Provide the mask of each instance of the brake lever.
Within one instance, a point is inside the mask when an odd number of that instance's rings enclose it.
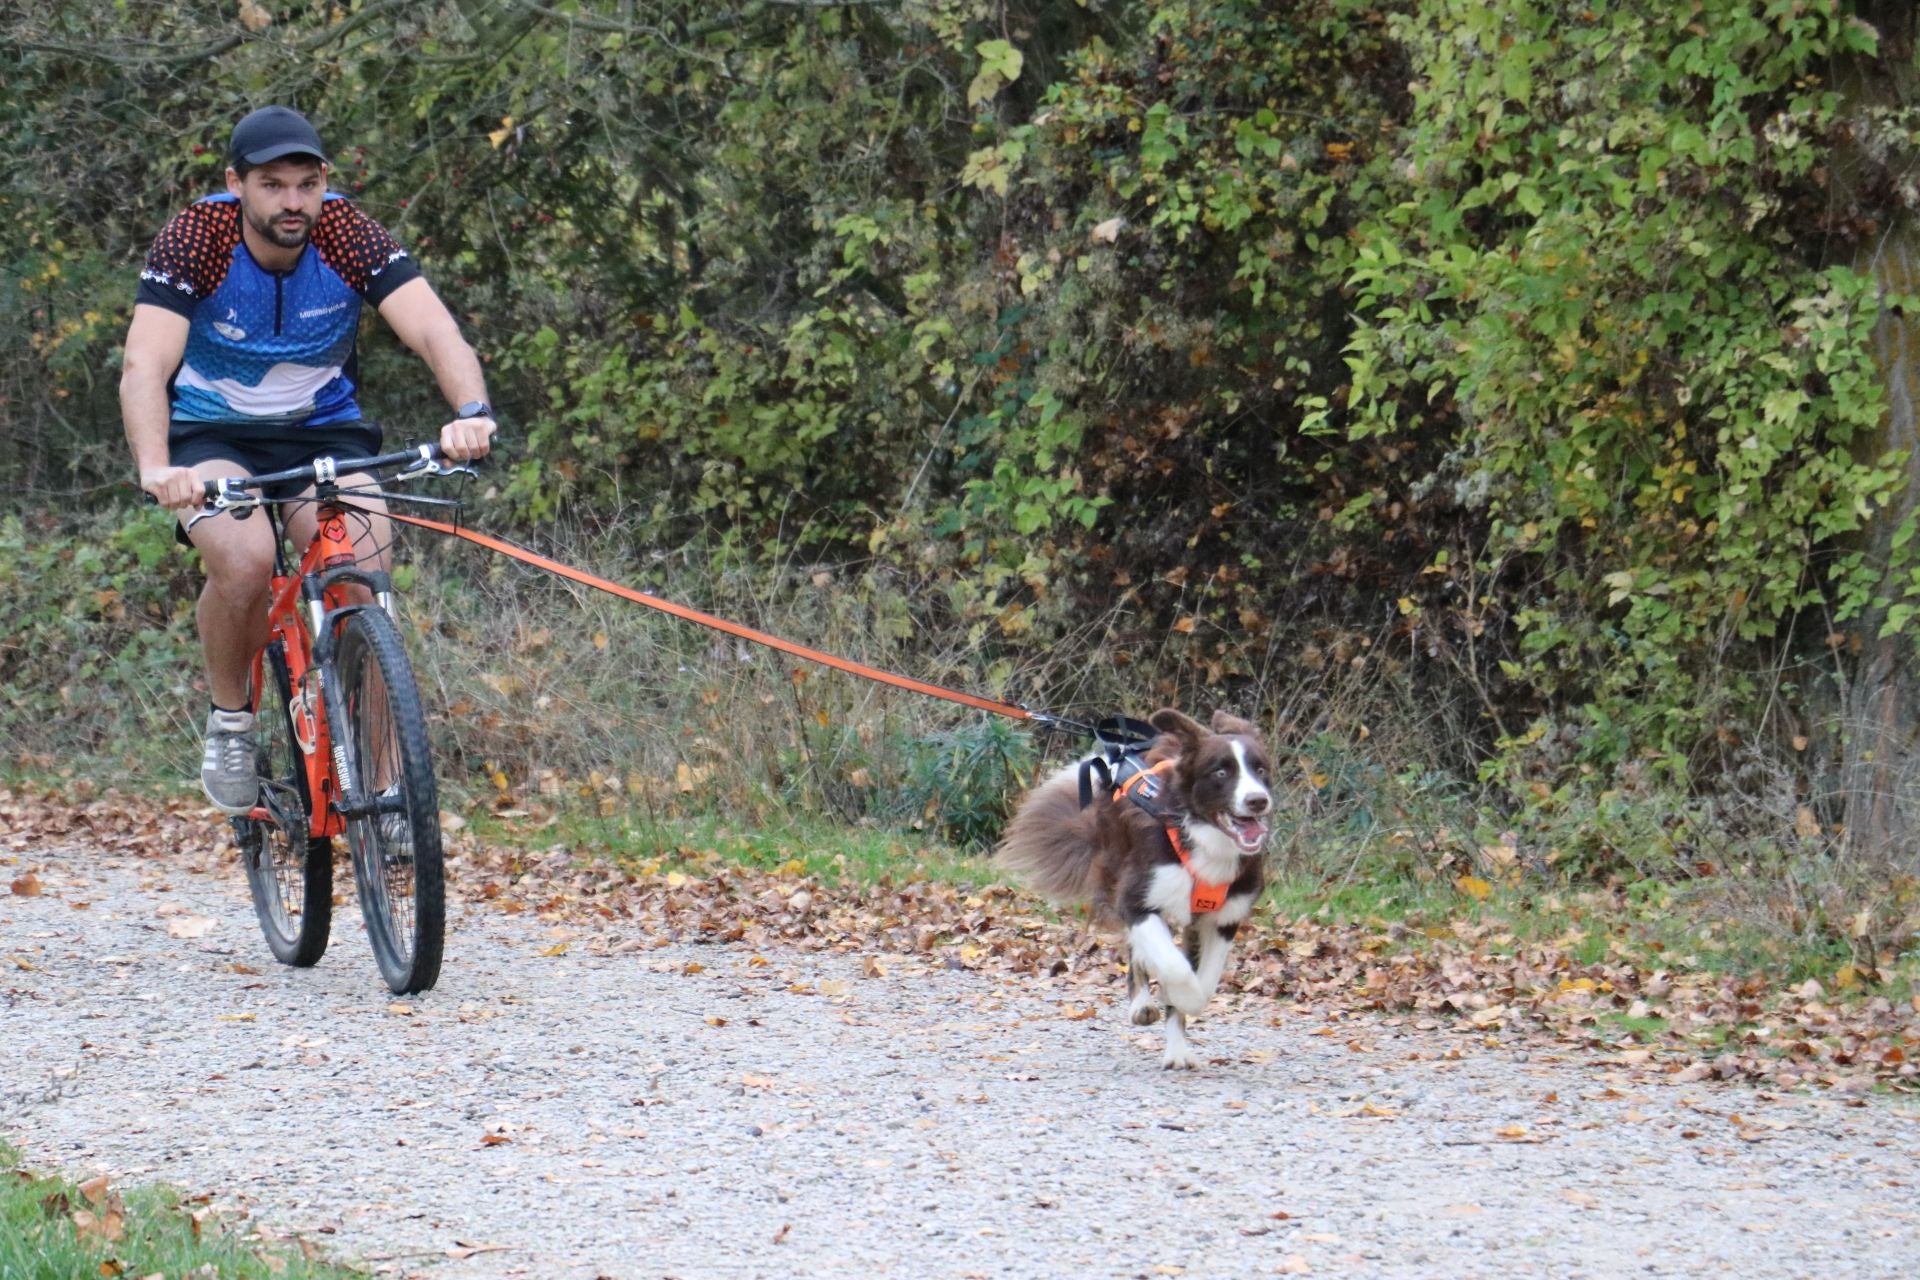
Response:
[[[477,478],[479,474],[468,464],[437,461],[431,455],[431,446],[421,445],[419,460],[409,464],[394,474],[394,482],[406,481],[422,477],[444,478],[461,475]]]
[[[236,485],[232,476],[217,481],[217,490],[211,499],[208,507],[189,519],[183,529],[188,533],[197,523],[226,512],[238,521],[249,517],[261,503],[260,496]]]

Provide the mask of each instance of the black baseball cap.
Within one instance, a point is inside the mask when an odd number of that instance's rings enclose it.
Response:
[[[307,155],[326,163],[327,159],[316,131],[304,116],[290,108],[276,105],[264,107],[249,113],[234,127],[230,147],[230,161],[236,168],[244,162],[252,167],[294,155]]]

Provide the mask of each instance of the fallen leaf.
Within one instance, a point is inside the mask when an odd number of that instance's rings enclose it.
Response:
[[[1563,1189],[1560,1194],[1564,1200],[1582,1209],[1597,1209],[1601,1203],[1598,1198],[1588,1193],[1574,1189]]]
[[[1109,243],[1115,242],[1124,224],[1124,218],[1116,216],[1096,224],[1091,231],[1091,238]]]
[[[512,1144],[512,1139],[504,1134],[490,1133],[482,1136],[480,1140],[480,1146],[487,1147]]]
[[[544,957],[556,957],[566,954],[570,944],[566,942],[558,942],[538,953]]]
[[[216,1020],[226,1022],[253,1022],[257,1020],[257,1015],[253,1011],[239,1014],[225,1014],[217,1015]]]
[[[41,884],[36,874],[30,872],[13,880],[10,885],[11,893],[16,896],[28,897],[39,896],[42,891]]]
[[[470,1244],[456,1240],[445,1252],[448,1257],[457,1260],[462,1260],[483,1253],[511,1250],[514,1246],[486,1243]]]
[[[217,921],[210,917],[186,915],[173,917],[168,923],[166,930],[168,936],[175,939],[188,940],[202,938],[216,927]]]
[[[386,1007],[389,1013],[400,1016],[412,1016],[414,1011],[411,1006],[401,1002],[392,1002]]]
[[[124,1219],[121,1213],[111,1209],[107,1209],[98,1214],[85,1210],[77,1210],[73,1213],[72,1218],[76,1234],[82,1241],[90,1239],[109,1244],[119,1241],[124,1235]]]

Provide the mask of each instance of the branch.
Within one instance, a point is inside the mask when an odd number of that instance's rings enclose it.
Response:
[[[20,41],[18,47],[127,66],[140,67],[181,66],[208,60],[231,50],[242,42],[243,36],[234,34],[195,50],[167,55],[125,55],[102,50],[31,41]]]
[[[236,32],[194,49],[175,53],[139,54],[27,40],[18,41],[18,47],[131,67],[176,67],[197,64],[220,56],[249,41],[262,41],[272,37],[242,32]],[[412,0],[382,0],[287,47],[296,53],[311,53],[351,33],[374,19],[406,7]]]
[[[333,24],[293,46],[297,52],[311,52],[349,34],[374,18],[408,7],[411,0],[381,0],[340,21]]]

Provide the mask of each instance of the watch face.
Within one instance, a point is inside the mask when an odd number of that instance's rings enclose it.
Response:
[[[486,403],[476,401],[463,404],[457,411],[457,418],[492,417],[491,409]]]

